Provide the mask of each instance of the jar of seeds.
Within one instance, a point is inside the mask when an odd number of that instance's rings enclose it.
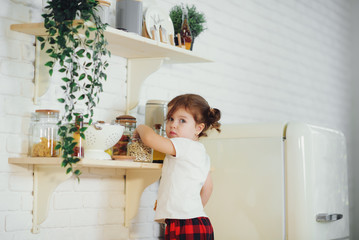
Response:
[[[134,162],[142,162],[151,163],[152,161],[152,149],[144,144],[140,139],[132,138],[130,142],[127,147],[127,152],[128,156],[134,156],[135,158]]]

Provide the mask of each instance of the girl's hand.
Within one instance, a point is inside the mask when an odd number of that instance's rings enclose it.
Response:
[[[134,132],[134,136],[138,136],[145,145],[153,149],[163,153],[174,155],[176,154],[175,149],[171,141],[168,139],[155,133],[154,130],[149,127],[145,125],[139,125]]]
[[[135,129],[132,136],[133,139],[140,139],[140,136],[137,130],[138,129]]]

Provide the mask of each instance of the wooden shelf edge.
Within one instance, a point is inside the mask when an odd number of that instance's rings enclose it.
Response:
[[[169,63],[206,63],[212,62],[214,61],[200,56],[192,51],[173,46],[172,45],[160,42],[131,33],[127,32],[112,27],[108,27],[105,31],[105,36],[109,44],[109,50],[115,55],[130,59],[139,58],[163,58]],[[12,24],[10,27],[11,30],[27,34],[38,36],[47,36],[43,23],[24,23],[22,24]]]
[[[146,163],[129,161],[121,160],[107,160],[89,159],[83,158],[77,165],[81,167],[93,167],[110,168],[133,169],[143,169],[154,170],[162,168],[162,164],[154,163]],[[11,164],[23,164],[44,165],[61,165],[62,158],[56,157],[20,157],[18,158],[9,158],[8,161]]]

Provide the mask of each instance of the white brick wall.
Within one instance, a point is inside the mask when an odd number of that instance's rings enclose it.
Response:
[[[270,121],[302,121],[341,130],[350,138],[351,81],[349,60],[350,48],[350,0],[321,0],[293,1],[281,0],[222,0],[220,6],[216,0],[185,0],[184,3],[194,4],[207,15],[208,29],[195,42],[193,51],[213,59],[213,63],[199,64],[165,65],[145,81],[140,94],[140,110],[148,99],[170,99],[178,94],[190,92],[201,94],[214,106],[222,110],[224,123],[236,123]],[[10,24],[40,21],[41,1],[3,0],[0,11],[0,182],[0,239],[36,240],[43,239],[97,240],[116,239],[161,239],[161,225],[153,222],[153,204],[156,197],[157,183],[146,189],[142,197],[139,212],[129,229],[124,227],[124,183],[122,170],[96,169],[84,169],[80,184],[72,179],[66,181],[57,188],[51,199],[49,215],[42,225],[40,234],[31,234],[32,186],[32,166],[7,165],[7,157],[27,155],[29,116],[37,108],[60,108],[55,96],[61,95],[56,79],[52,80],[49,91],[40,99],[38,107],[32,101],[34,86],[32,82],[34,71],[34,37],[9,30]],[[109,79],[105,85],[100,104],[95,113],[95,118],[110,121],[125,111],[126,76],[126,60],[113,55],[108,73]],[[145,5],[155,1],[166,11],[179,2],[174,0],[144,0]],[[111,0],[114,13],[115,0]],[[112,15],[111,19],[112,25],[116,18]],[[143,119],[143,115],[138,114],[138,119]]]

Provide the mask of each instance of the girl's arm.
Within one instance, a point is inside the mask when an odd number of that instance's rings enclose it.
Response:
[[[153,129],[145,125],[139,125],[136,129],[134,133],[134,137],[135,137],[139,136],[143,143],[149,147],[163,153],[170,154],[175,156],[176,154],[175,148],[170,140],[166,138],[155,133]]]
[[[211,175],[209,172],[207,178],[202,188],[200,193],[203,207],[206,205],[212,193],[213,189],[213,184],[212,180]]]

